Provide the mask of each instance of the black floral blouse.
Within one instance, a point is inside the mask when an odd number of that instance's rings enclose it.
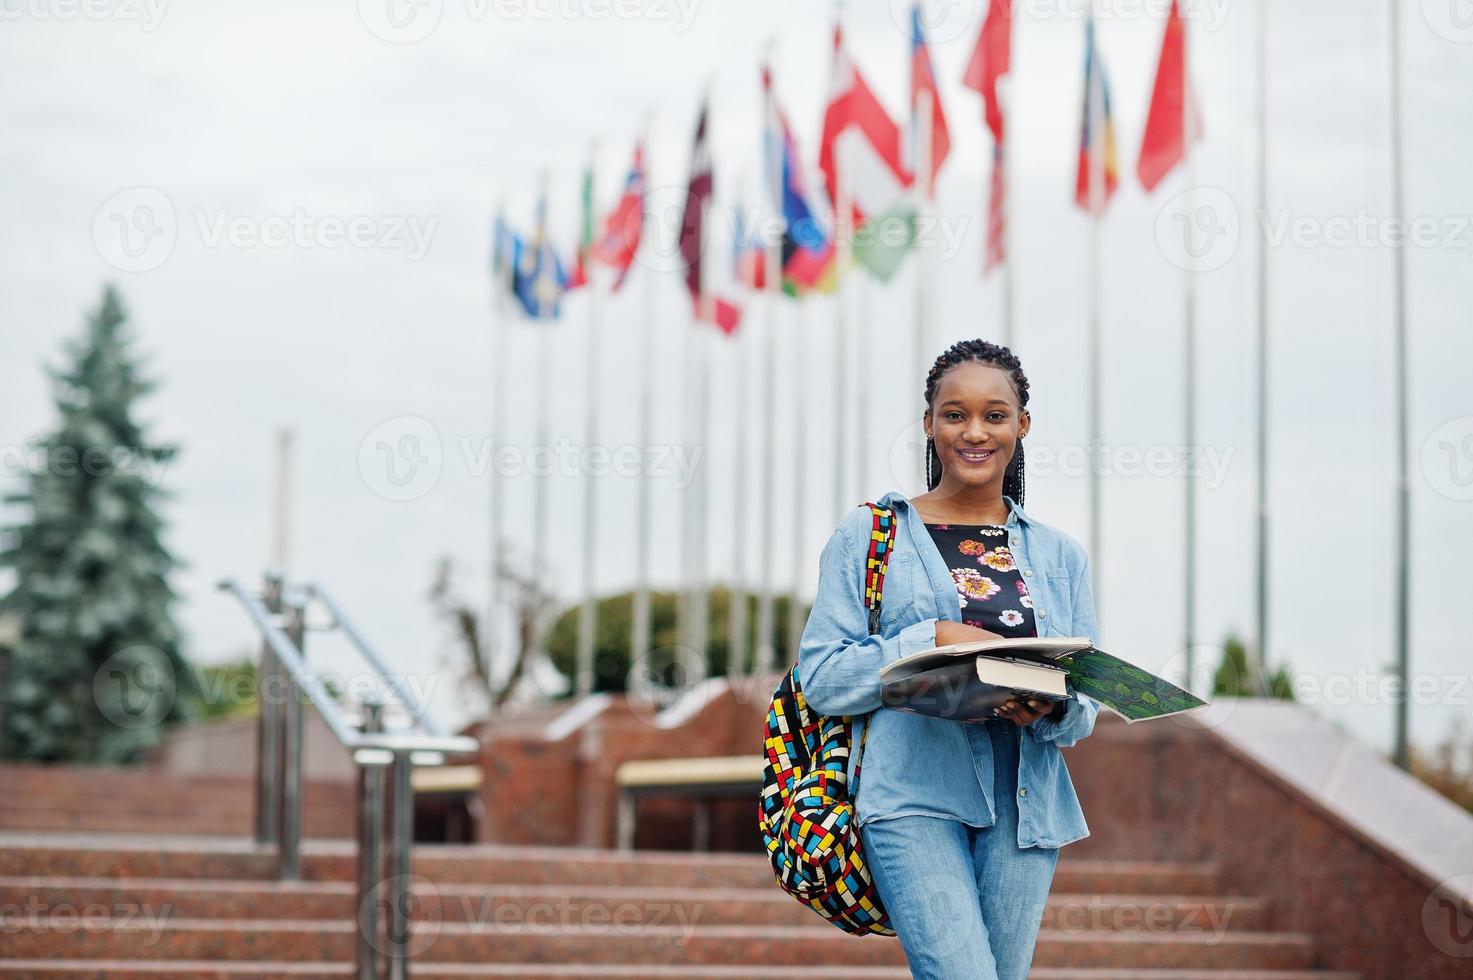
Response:
[[[962,622],[1007,637],[1037,636],[1031,596],[1010,552],[1006,527],[998,525],[932,524],[925,524],[948,567],[958,590]]]

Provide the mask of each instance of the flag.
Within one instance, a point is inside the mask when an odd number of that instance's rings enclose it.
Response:
[[[1185,41],[1185,28],[1176,0],[1172,1],[1166,24],[1153,91],[1138,161],[1137,174],[1146,190],[1151,191],[1184,158],[1187,145],[1200,139],[1202,130],[1200,115],[1194,99],[1185,111],[1189,118],[1184,118],[1184,103],[1191,95],[1187,81]]]
[[[1004,117],[998,91],[999,79],[1010,71],[1011,0],[991,0],[963,81],[964,84],[980,93],[984,101],[984,119],[993,139],[993,156],[986,227],[984,275],[1005,261],[1006,213],[1005,188]]]
[[[594,212],[593,214],[594,180],[592,161],[586,166],[582,178],[580,192],[580,218],[579,235],[571,270],[565,289],[569,291],[588,284],[588,264],[593,242]]]
[[[919,148],[920,129],[918,116],[920,92],[929,91],[930,111],[930,171],[925,183],[926,188],[933,188],[935,179],[949,151],[949,135],[935,76],[926,45],[922,24],[920,0],[912,4],[912,46],[911,97],[912,119],[914,127],[913,144],[917,149],[912,170],[919,169]]]
[[[839,166],[841,161],[849,169],[846,178],[852,205],[851,226],[857,228],[867,215],[876,214],[888,208],[911,186],[913,179],[903,160],[903,144],[900,129],[875,95],[843,46],[841,29],[836,24],[834,32],[834,53],[829,98],[824,117],[819,159],[829,200],[837,203]]]
[[[836,23],[829,100],[824,116],[819,161],[829,199],[835,209],[837,222],[839,167],[847,168],[844,177],[850,200],[850,213],[844,223],[853,233],[851,252],[855,260],[881,282],[890,280],[913,243],[915,206],[907,194],[915,179],[904,162],[901,130],[868,85],[844,47],[841,28]]]
[[[1004,119],[997,88],[999,79],[1010,71],[1011,0],[990,0],[990,4],[963,79],[963,84],[977,91],[984,99],[986,124],[996,142],[1000,143],[1004,138]]]
[[[643,141],[635,147],[633,160],[620,200],[605,219],[603,234],[593,248],[593,254],[600,261],[618,271],[612,289],[617,292],[622,285],[634,260],[640,244],[644,219],[644,203],[646,187],[643,159]]]
[[[714,188],[711,154],[708,137],[709,96],[703,96],[698,118],[679,240],[679,250],[685,265],[685,281],[692,301],[695,317],[714,324],[728,334],[734,332],[740,321],[741,310],[736,304],[715,294],[712,284],[704,280],[702,264],[703,254],[707,246],[705,235],[705,213],[713,198]]]
[[[831,291],[837,282],[834,244],[831,237],[815,214],[810,204],[796,142],[772,90],[770,69],[764,68],[763,79],[768,106],[768,125],[764,141],[766,160],[780,159],[780,168],[777,178],[784,229],[782,243],[781,265],[784,290],[793,296],[812,290]]]
[[[764,289],[766,284],[765,267],[766,249],[751,224],[756,215],[738,203],[731,211],[733,234],[733,273],[738,284],[751,289]]]
[[[532,236],[529,240],[513,239],[512,258],[513,290],[527,315],[535,319],[550,319],[560,316],[560,299],[566,287],[567,276],[555,250],[546,238],[546,192],[544,188],[537,205],[535,228]]]
[[[687,191],[679,237],[679,250],[685,265],[685,281],[692,301],[698,305],[703,297],[701,259],[703,248],[704,205],[711,199],[713,191],[712,161],[707,137],[709,97],[703,96],[698,118],[689,173]]]
[[[514,268],[514,254],[520,245],[515,235],[506,223],[502,209],[499,207],[493,221],[492,237],[493,241],[491,268],[491,277],[496,287],[515,293]]]
[[[1091,211],[1091,181],[1096,159],[1104,175],[1099,207],[1102,212],[1118,184],[1116,152],[1108,85],[1096,43],[1093,17],[1086,19],[1085,81],[1079,155],[1076,182],[1076,204]]]

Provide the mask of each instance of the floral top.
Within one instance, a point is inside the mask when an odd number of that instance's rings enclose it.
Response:
[[[1000,525],[927,524],[927,528],[950,571],[958,589],[962,622],[1007,637],[1038,636],[1032,608],[1032,598],[1007,546],[1007,529]]]

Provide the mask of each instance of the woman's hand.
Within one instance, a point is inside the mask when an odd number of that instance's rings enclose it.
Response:
[[[1042,717],[1051,716],[1056,719],[1063,717],[1064,703],[1037,699],[1010,699],[995,710],[997,716],[1010,720],[1020,727],[1030,724]],[[942,619],[936,623],[936,644],[940,646],[989,639],[1001,639],[1001,635],[981,628],[950,620]]]
[[[1031,698],[1024,701],[1010,699],[995,710],[997,715],[1013,722],[1020,727],[1030,724],[1042,717],[1053,715],[1055,717],[1062,714],[1063,702],[1053,702]]]
[[[1000,635],[990,631],[951,620],[941,619],[936,623],[936,646],[944,646],[957,643],[972,642],[989,639],[1001,639]]]

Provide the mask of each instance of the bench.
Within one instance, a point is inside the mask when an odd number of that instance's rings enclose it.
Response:
[[[754,813],[761,787],[766,757],[759,754],[746,755],[630,760],[619,765],[614,774],[619,793],[616,826],[617,848],[625,851],[633,849],[638,799],[659,796],[696,800],[694,824],[694,849],[702,851],[710,850],[711,801],[716,798],[748,797],[753,801]]]

